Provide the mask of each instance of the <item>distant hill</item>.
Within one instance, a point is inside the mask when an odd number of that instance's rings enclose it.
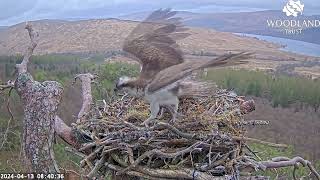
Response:
[[[153,12],[151,11],[144,11],[142,12],[138,12],[124,15],[120,16],[118,16],[119,19],[124,20],[143,21],[142,20],[144,19]],[[184,21],[188,20],[190,18],[194,18],[199,17],[205,14],[199,13],[195,13],[187,11],[178,11],[178,12],[177,16],[183,18]]]
[[[113,51],[120,51],[124,40],[138,23],[135,21],[111,19],[103,19],[99,20],[64,21],[60,20],[43,20],[31,22],[34,27],[40,34],[39,44],[35,51],[36,54],[67,53],[85,53],[96,52],[103,53]],[[184,52],[190,55],[210,55],[219,54],[232,51],[258,51],[264,54],[277,54],[284,57],[291,57],[295,55],[278,50],[279,46],[275,44],[270,43],[253,38],[247,37],[241,37],[231,33],[219,32],[212,29],[194,28],[190,28],[189,33],[192,35],[179,42]],[[15,54],[24,52],[26,45],[29,41],[27,33],[24,28],[25,23],[21,23],[7,28],[7,30],[0,32],[0,54]]]
[[[100,19],[98,20],[84,20],[76,21],[54,20],[43,20],[31,22],[35,30],[39,32],[39,42],[34,54],[75,54],[87,57],[97,53],[103,56],[106,60],[116,56],[121,56],[114,59],[121,59],[123,41],[138,23],[137,21],[113,19]],[[211,29],[192,27],[188,31],[191,35],[185,39],[178,41],[188,60],[198,60],[212,58],[214,56],[230,52],[254,52],[255,57],[251,60],[251,63],[243,65],[240,67],[250,69],[275,70],[279,65],[295,63],[306,60],[319,60],[319,58],[296,54],[280,50],[281,46],[276,44],[250,37],[241,36],[228,32],[221,32]],[[29,40],[28,35],[24,28],[25,23],[21,23],[16,25],[8,27],[5,31],[0,31],[0,55],[7,55],[20,54],[24,53]],[[183,13],[186,19],[197,14]]]
[[[297,35],[287,35],[282,32],[278,29],[268,28],[267,23],[267,19],[271,20],[280,19],[292,19],[294,18],[288,18],[283,12],[279,11],[271,10],[266,11],[248,12],[221,13],[195,13],[184,11],[180,11],[176,16],[183,18],[184,23],[187,25],[197,27],[211,28],[215,29],[219,31],[228,32],[244,33],[270,36],[279,37],[297,40],[313,43],[320,44],[320,38],[314,38],[316,37],[320,37],[320,28],[308,29],[304,30],[303,34]],[[142,13],[137,13],[119,17],[119,18],[124,19],[140,20],[147,16],[151,12],[140,12]],[[308,16],[302,15],[294,19],[320,19],[320,15]]]
[[[284,19],[293,19],[285,16],[283,12],[279,11],[261,11],[257,12],[245,12],[237,13],[201,14],[197,16],[191,16],[187,19],[185,21],[186,24],[191,26],[213,28],[222,31],[253,34],[264,35],[298,40],[313,43],[320,44],[320,38],[314,38],[316,37],[320,37],[320,28],[307,29],[303,31],[303,34],[295,35],[287,35],[282,32],[278,29],[270,28],[267,25],[267,20]],[[319,14],[314,16],[301,16],[294,18],[299,20],[305,19],[312,20],[316,19],[320,19]]]
[[[8,28],[7,26],[0,26],[0,31],[4,30]]]

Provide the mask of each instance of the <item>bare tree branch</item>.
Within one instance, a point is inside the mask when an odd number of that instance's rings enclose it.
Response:
[[[0,87],[0,91],[4,91],[2,90],[13,88],[15,83],[15,82],[10,80],[5,84],[1,84]]]
[[[98,77],[90,73],[86,73],[88,74],[80,74],[75,77],[75,81],[79,78],[82,84],[82,95],[83,101],[81,109],[78,115],[77,123],[79,123],[85,120],[87,115],[91,109],[91,106],[93,102],[91,86],[91,83]]]
[[[72,128],[65,124],[65,122],[58,116],[56,116],[55,121],[55,131],[60,138],[62,139],[74,148],[77,149],[79,149],[81,147],[81,143],[77,140],[73,131],[72,132]]]
[[[286,167],[290,166],[294,166],[294,167],[298,164],[302,164],[303,166],[307,166],[310,170],[315,176],[318,180],[320,180],[320,176],[319,174],[311,163],[311,162],[304,159],[300,157],[295,157],[291,159],[290,159],[286,157],[277,157],[275,158],[274,158],[270,161],[261,161],[260,163],[264,165],[265,167],[269,169],[276,168]]]
[[[38,37],[38,33],[35,32],[32,28],[31,23],[30,25],[27,21],[25,29],[28,31],[31,42],[31,43],[27,49],[24,55],[23,62],[22,60],[21,64],[17,64],[16,67],[18,70],[18,74],[25,73],[27,72],[27,67],[29,60],[33,53],[33,52],[37,45],[36,38]]]
[[[89,73],[85,74],[78,74],[75,78],[73,84],[75,83],[77,79],[80,79],[81,83],[82,91],[82,97],[83,101],[81,109],[77,117],[77,124],[86,120],[86,117],[89,113],[90,112],[93,101],[91,87],[91,83],[98,77]],[[55,131],[59,137],[60,137],[66,142],[74,148],[80,151],[82,144],[77,138],[75,133],[72,129],[72,128],[67,125],[59,116],[56,116],[55,125]]]

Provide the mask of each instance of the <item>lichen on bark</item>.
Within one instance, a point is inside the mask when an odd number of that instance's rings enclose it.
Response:
[[[23,145],[24,155],[29,166],[28,168],[34,172],[54,173],[59,171],[54,158],[53,145],[55,121],[56,114],[62,95],[63,89],[60,83],[53,81],[46,81],[41,83],[33,80],[32,76],[28,73],[20,73],[15,83],[15,88],[21,98],[24,107],[23,134]]]

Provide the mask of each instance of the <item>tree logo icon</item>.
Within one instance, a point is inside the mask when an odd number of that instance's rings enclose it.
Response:
[[[283,12],[285,12],[287,16],[292,16],[297,17],[299,13],[301,15],[304,9],[304,4],[302,4],[300,0],[296,1],[294,0],[289,0],[285,6],[284,5]]]

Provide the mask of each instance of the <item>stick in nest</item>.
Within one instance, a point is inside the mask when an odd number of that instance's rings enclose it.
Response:
[[[202,144],[202,142],[196,142],[191,146],[183,150],[177,152],[171,153],[165,153],[159,150],[155,149],[148,151],[143,154],[138,158],[134,161],[134,163],[129,166],[118,173],[119,175],[124,173],[129,170],[134,168],[135,167],[142,161],[146,158],[151,158],[155,155],[159,156],[157,157],[170,158],[175,158],[179,156],[181,156],[187,153],[194,151],[199,151],[203,150],[200,148],[196,148]]]

